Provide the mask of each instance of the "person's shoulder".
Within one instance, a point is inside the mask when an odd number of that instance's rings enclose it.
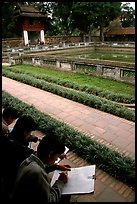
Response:
[[[31,154],[29,158],[30,158],[30,161],[31,169],[35,170],[35,173],[38,174],[47,174],[45,170],[45,166],[41,160],[37,157],[36,152],[35,154]]]
[[[24,157],[25,158],[29,156],[33,153],[34,153],[34,150],[29,148],[29,147],[22,145],[20,142],[12,140],[13,139],[9,139],[10,146],[13,151],[16,152],[17,155],[20,156]]]
[[[31,154],[28,158],[27,157],[25,161],[24,159],[23,170],[24,168],[26,172],[27,170],[27,175],[33,177],[35,181],[36,180],[41,180],[42,177],[45,177],[46,179],[47,175],[46,171],[42,167],[39,162],[35,161],[37,160],[32,160],[32,158],[31,158],[33,154]]]

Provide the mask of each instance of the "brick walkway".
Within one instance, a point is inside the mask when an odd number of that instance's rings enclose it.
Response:
[[[21,83],[14,80],[9,79],[5,77],[2,77],[2,89],[17,98],[28,104],[34,105],[37,109],[48,114],[56,119],[64,122],[68,124],[72,127],[82,132],[93,139],[119,152],[124,155],[127,155],[135,159],[135,123],[103,112],[72,101],[53,94]],[[133,202],[135,198],[135,192],[130,188],[126,185],[120,182],[101,170],[96,167],[96,173],[95,190],[94,194],[78,195],[72,195],[72,202],[76,201],[77,202]],[[85,161],[75,155],[73,152],[69,151],[67,155],[67,163],[69,162],[72,166],[79,167],[77,166],[89,165]]]

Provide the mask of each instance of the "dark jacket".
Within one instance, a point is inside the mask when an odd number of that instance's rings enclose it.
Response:
[[[9,135],[9,137],[10,139],[20,143],[25,146],[29,146],[29,141],[26,140],[24,136],[24,134],[22,134],[18,135],[14,134],[13,130],[12,130]]]
[[[13,188],[14,183],[17,173],[19,167],[23,160],[30,156],[32,152],[33,154],[34,152],[34,150],[22,145],[19,143],[11,140],[3,135],[2,136],[0,139],[0,153],[1,169],[0,167],[1,175],[2,195],[4,198],[4,200],[9,197],[11,192]]]
[[[39,204],[50,202],[59,202],[64,184],[62,181],[58,180],[55,183],[51,188],[50,181],[50,179],[46,170],[46,166],[43,163],[37,156],[32,154],[32,155],[23,162],[20,167],[18,173],[15,184],[15,187],[13,193],[12,202],[15,203],[20,203],[21,200],[24,204],[27,200],[27,203],[41,203]]]

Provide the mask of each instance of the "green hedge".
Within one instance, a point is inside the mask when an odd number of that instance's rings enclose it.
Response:
[[[11,72],[4,70],[2,75],[16,80],[30,85],[53,93],[72,100],[83,104],[100,110],[126,119],[131,121],[135,121],[135,112],[127,108],[103,98],[101,98],[92,94],[88,94],[80,91],[78,91],[64,87],[57,85],[53,83],[49,83],[44,80],[40,79],[38,79],[25,73],[21,74],[22,73],[17,73]]]
[[[91,94],[108,99],[109,100],[118,102],[123,103],[135,103],[135,97],[131,96],[128,96],[124,94],[115,94],[110,91],[109,91],[99,88],[86,85],[80,85],[71,81],[67,80],[63,80],[59,79],[56,77],[52,77],[48,76],[45,74],[34,74],[31,72],[27,70],[28,71],[21,70],[15,67],[8,67],[4,68],[3,66],[3,74],[5,73],[6,75],[5,70],[6,70],[10,71],[14,73],[18,73],[23,74],[21,73],[28,74],[30,75],[28,76],[32,76],[38,79],[42,79],[48,82],[54,83],[62,86],[70,88],[81,91]]]
[[[58,121],[54,119],[48,115],[37,110],[34,106],[30,106],[21,101],[7,93],[3,91],[2,92],[2,104],[3,108],[11,106],[17,109],[18,109],[20,114],[28,114],[32,116],[38,124],[38,130],[42,131],[45,134],[51,130],[55,132],[56,136],[59,136],[62,141],[63,141],[65,145],[69,147],[71,151],[73,151],[79,156],[80,156],[88,162],[92,164],[96,164],[97,167],[105,171],[116,178],[130,186],[134,189],[135,187],[135,161],[129,157],[125,157],[118,153],[119,152],[114,151],[103,145],[98,143],[85,135],[75,130],[64,123]]]

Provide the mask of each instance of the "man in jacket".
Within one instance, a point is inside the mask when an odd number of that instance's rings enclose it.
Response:
[[[70,171],[71,170],[69,165],[62,165],[55,164],[55,162],[60,155],[65,151],[65,147],[58,139],[55,135],[49,135],[51,136],[47,136],[43,137],[38,146],[37,151],[37,155],[31,154],[27,159],[23,161],[20,167],[17,175],[13,192],[12,197],[12,202],[15,203],[19,203],[21,200],[24,204],[27,200],[28,203],[33,203],[39,202],[37,203],[56,202],[60,202],[62,190],[64,186],[68,179],[68,171]],[[59,177],[58,180],[57,179],[55,183],[51,188],[50,179],[48,173],[55,170],[55,169],[62,170],[62,172]]]

